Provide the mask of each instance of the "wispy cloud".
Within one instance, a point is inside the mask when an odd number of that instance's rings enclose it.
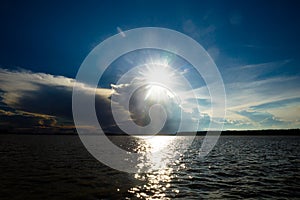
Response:
[[[278,61],[261,63],[251,64],[244,65],[236,67],[230,67],[224,70],[224,75],[223,77],[225,82],[228,83],[248,82],[252,82],[265,78],[265,76],[281,67],[283,67],[292,61],[288,59],[286,60]]]
[[[252,109],[258,110],[271,109],[275,109],[273,108],[277,109],[279,107],[285,107],[289,105],[299,104],[298,103],[300,102],[300,98],[290,98],[281,100],[277,101],[274,101],[266,103],[261,104],[254,106],[249,107]]]
[[[291,117],[287,117],[287,114],[283,114],[283,109],[287,109],[286,111],[299,108],[300,102],[300,90],[299,92],[300,84],[300,76],[291,76],[279,74],[268,75],[268,73],[285,66],[290,63],[290,59],[281,61],[255,64],[246,65],[228,69],[225,75],[225,84],[227,95],[227,100],[228,118],[238,120],[247,121],[253,125],[253,127],[286,128],[299,126],[295,123],[300,117],[300,116],[295,114],[295,112],[290,112]]]
[[[283,126],[288,126],[289,124],[289,123],[282,120],[267,112],[248,111],[244,110],[237,113],[244,116],[245,116],[250,119],[254,126],[255,127],[260,129],[273,128],[279,128]]]

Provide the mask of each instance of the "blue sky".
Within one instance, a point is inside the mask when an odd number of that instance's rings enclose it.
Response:
[[[25,98],[28,91],[38,93],[36,86],[46,85],[42,90],[47,91],[51,90],[51,84],[54,88],[63,87],[68,91],[72,81],[83,60],[94,47],[107,38],[118,33],[118,28],[125,30],[140,27],[163,27],[176,30],[186,34],[200,43],[208,52],[214,60],[218,67],[224,80],[227,96],[227,116],[225,125],[227,129],[300,128],[300,68],[300,48],[298,36],[300,35],[300,18],[298,1],[84,1],[77,3],[70,1],[61,2],[57,1],[1,1],[0,5],[1,36],[0,69],[1,113],[0,123],[7,125],[10,121],[10,116],[27,117],[34,118],[37,127],[47,123],[60,127],[66,124],[68,114],[63,114],[58,110],[45,113],[46,105],[40,109],[31,110],[29,105],[19,101]],[[198,87],[198,93],[207,96],[204,88]],[[204,118],[211,114],[202,108]],[[39,81],[32,81],[31,77],[40,77]]]

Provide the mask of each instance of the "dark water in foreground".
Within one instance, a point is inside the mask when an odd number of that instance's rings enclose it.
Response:
[[[39,135],[0,135],[0,199],[202,199],[222,199],[245,198],[300,199],[300,136],[222,136],[211,153],[202,160],[197,156],[203,137],[198,136],[187,152],[179,159],[164,168],[144,174],[131,174],[117,171],[103,165],[93,158],[85,149],[77,136]],[[169,141],[169,136],[157,136],[159,139],[152,143],[159,146],[161,141]],[[126,144],[126,139],[122,136],[114,138]],[[177,151],[170,147],[170,155]]]

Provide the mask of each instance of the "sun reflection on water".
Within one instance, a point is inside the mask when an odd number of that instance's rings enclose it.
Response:
[[[144,169],[144,167],[147,167],[147,173],[138,173],[134,174],[134,178],[142,183],[143,183],[129,189],[128,192],[133,194],[136,197],[142,199],[171,199],[166,196],[167,192],[169,197],[171,193],[174,198],[180,191],[171,185],[171,180],[176,178],[176,172],[183,168],[185,168],[185,164],[180,164],[180,153],[175,150],[178,142],[178,137],[170,136],[144,136],[138,138],[142,140],[140,140],[136,150],[141,154],[140,161],[141,163],[137,166],[141,169]]]

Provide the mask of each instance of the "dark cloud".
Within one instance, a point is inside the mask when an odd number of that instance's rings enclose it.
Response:
[[[54,127],[58,124],[55,118],[51,116],[44,115],[31,113],[17,112],[6,111],[0,110],[0,119],[1,129],[14,130],[27,129],[25,130],[34,129],[49,127]]]
[[[19,130],[24,129],[29,130],[40,129],[44,129],[48,128],[54,131],[72,128],[74,129],[72,111],[72,93],[74,80],[69,78],[39,73],[34,73],[26,71],[11,71],[0,69],[0,122],[2,129],[12,129]],[[109,115],[109,107],[110,103],[109,96],[111,90],[99,88],[96,92],[96,102],[98,113],[101,113],[104,117],[100,117],[102,125],[105,127],[113,127],[113,121]],[[82,84],[77,87],[81,87],[82,95],[92,95],[92,90],[87,86]]]
[[[25,111],[29,112],[42,113],[48,115],[59,117],[67,119],[72,120],[72,88],[64,86],[59,86],[39,85],[39,89],[32,91],[26,93],[21,96],[15,106],[16,109]]]
[[[181,131],[192,131],[201,130],[205,130],[209,125],[210,121],[210,117],[205,114],[201,114],[198,109],[193,109],[192,112],[185,110],[180,106],[175,97],[170,97],[166,94],[160,94],[160,97],[156,97],[150,100],[145,100],[148,92],[147,88],[143,86],[144,82],[140,83],[139,80],[134,80],[130,83],[117,85],[113,85],[114,94],[113,103],[117,103],[125,112],[127,106],[128,100],[128,93],[134,89],[132,88],[139,88],[133,94],[130,98],[129,102],[130,120],[133,120],[137,125],[141,126],[145,126],[152,122],[150,120],[149,113],[150,107],[156,104],[160,104],[164,109],[167,115],[167,117],[164,126],[160,131],[160,133],[176,133],[179,129],[181,123]],[[137,87],[137,85],[142,85],[141,87]],[[190,98],[189,101],[193,102]]]

